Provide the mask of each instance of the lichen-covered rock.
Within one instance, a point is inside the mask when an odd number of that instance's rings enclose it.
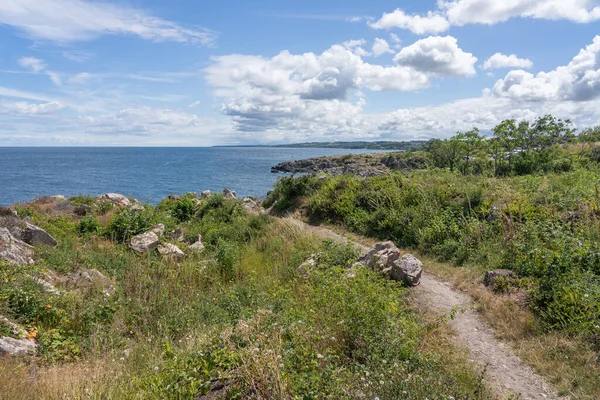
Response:
[[[143,253],[154,248],[158,245],[159,239],[158,235],[155,232],[151,231],[149,232],[143,233],[132,237],[130,243],[129,247],[133,250],[139,253]]]
[[[165,227],[164,224],[160,223],[153,225],[152,230],[158,237],[162,237],[165,231]]]
[[[202,237],[199,233],[197,241],[190,245],[189,248],[197,252],[203,252],[205,249],[205,247],[203,243],[202,242]]]
[[[399,260],[397,260],[392,263],[392,267],[390,273],[390,278],[397,281],[402,281],[411,286],[418,286],[423,270],[423,266],[422,262],[411,254],[406,254]]]
[[[175,245],[170,243],[163,243],[158,246],[158,251],[164,258],[169,259],[180,259],[185,257],[185,253]]]
[[[77,289],[89,290],[95,287],[99,287],[105,296],[110,296],[114,294],[116,290],[111,279],[107,277],[99,271],[94,269],[81,268],[70,275],[67,284],[70,287]]]
[[[497,278],[501,277],[507,279],[514,280],[518,277],[513,271],[505,269],[500,269],[494,270],[487,271],[484,278],[484,282],[485,286],[493,286]]]
[[[37,344],[33,341],[25,338],[17,339],[9,337],[0,337],[0,355],[7,355],[23,354],[35,352],[37,348]]]
[[[423,269],[423,264],[415,257],[409,254],[402,256],[400,250],[390,241],[378,243],[365,255],[357,261],[372,269],[381,273],[389,279],[398,281],[402,281],[411,286],[415,286],[419,284]]]
[[[30,223],[25,222],[25,226],[22,231],[21,236],[21,240],[28,244],[35,246],[40,245],[44,245],[52,247],[57,247],[58,245],[57,241],[50,235],[45,231],[39,227]]]
[[[107,194],[103,194],[96,197],[97,200],[106,201],[118,206],[130,206],[131,204],[130,200],[125,196],[121,194],[115,193],[105,193]]]
[[[7,228],[1,227],[0,230],[0,258],[14,264],[23,265],[32,264],[34,252],[32,247],[26,243],[14,237]]]

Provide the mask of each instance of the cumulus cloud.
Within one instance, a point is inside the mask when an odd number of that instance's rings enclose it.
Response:
[[[438,5],[446,14],[448,19],[452,25],[462,26],[468,24],[493,24],[506,21],[515,17],[554,20],[568,20],[579,23],[589,23],[600,19],[600,6],[594,6],[598,2],[594,0],[514,0],[508,1],[486,0],[461,0],[449,1],[439,0]]]
[[[535,75],[522,70],[512,70],[504,78],[497,81],[493,89],[494,94],[500,97],[506,97],[526,101],[537,101],[560,100],[585,101],[600,97],[600,36],[596,36],[591,44],[579,52],[568,65],[559,67],[549,72],[541,72]]]
[[[395,56],[394,60],[398,65],[410,67],[423,72],[434,74],[440,76],[472,76],[476,74],[475,65],[477,58],[459,48],[456,38],[449,36],[444,37],[436,36],[433,36],[420,40],[409,46],[402,48],[399,53]]]
[[[483,69],[486,70],[504,68],[519,68],[528,69],[533,67],[533,62],[528,59],[522,59],[516,56],[515,54],[507,55],[500,53],[496,53],[486,60],[483,65]]]
[[[421,34],[440,33],[449,29],[450,25],[446,18],[439,13],[430,11],[425,15],[414,15],[406,14],[402,9],[397,9],[390,13],[384,13],[380,19],[373,22],[369,22],[369,26],[375,29],[388,29],[397,28],[409,30],[416,34],[423,35]]]
[[[158,18],[149,14],[143,10],[118,4],[79,0],[6,0],[0,2],[0,25],[9,25],[23,32],[25,36],[35,40],[46,40],[58,42],[71,42],[91,40],[100,36],[113,34],[128,35],[134,35],[144,39],[159,42],[173,42],[212,45],[216,37],[214,32],[203,29],[191,29],[183,27],[176,23]]]
[[[393,51],[390,47],[389,43],[384,39],[378,38],[376,38],[373,45],[372,49],[372,53],[376,56],[379,56],[386,53],[393,53]]]

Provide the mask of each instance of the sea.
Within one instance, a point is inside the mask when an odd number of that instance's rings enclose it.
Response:
[[[0,147],[0,205],[6,206],[15,203],[23,203],[40,196],[61,194],[68,197],[81,194],[94,196],[109,192],[120,193],[148,203],[157,203],[168,195],[209,190],[220,193],[224,188],[237,191],[238,196],[253,196],[264,198],[282,174],[270,173],[271,167],[283,161],[342,154],[377,152],[381,151],[315,148],[237,147],[190,148],[124,147],[110,148],[104,147]]]

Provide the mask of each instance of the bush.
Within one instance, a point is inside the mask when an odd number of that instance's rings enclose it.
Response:
[[[100,228],[100,224],[97,217],[87,216],[82,217],[77,226],[77,229],[80,235],[84,235],[95,234],[99,232]]]
[[[193,217],[194,213],[195,205],[194,201],[188,197],[183,197],[176,201],[172,209],[172,215],[180,222],[185,222],[189,220]]]
[[[152,225],[152,215],[147,211],[123,209],[112,218],[108,226],[106,234],[114,240],[121,242],[125,242],[133,236],[150,230]]]

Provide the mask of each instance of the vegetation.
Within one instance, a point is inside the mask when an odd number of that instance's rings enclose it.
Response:
[[[518,280],[500,280],[495,286],[498,293],[524,293],[528,306],[536,317],[534,330],[548,335],[558,332],[577,338],[599,357],[600,349],[600,228],[598,221],[600,206],[600,167],[596,158],[600,128],[589,129],[576,136],[569,123],[546,116],[531,123],[508,120],[496,127],[492,138],[484,139],[477,130],[458,134],[451,139],[430,141],[425,151],[409,155],[429,159],[432,166],[429,170],[396,172],[381,176],[362,178],[356,176],[320,177],[306,176],[281,178],[264,203],[280,212],[299,210],[313,222],[341,225],[359,234],[385,240],[389,239],[400,245],[460,266],[469,266],[477,270],[507,268],[518,274]]]
[[[60,241],[58,248],[36,248],[36,265],[18,266],[0,263],[0,312],[22,325],[39,344],[38,353],[25,358],[0,358],[0,397],[9,399],[58,398],[193,399],[222,386],[228,398],[371,398],[448,399],[453,398],[490,399],[478,373],[473,371],[464,357],[449,345],[439,322],[424,322],[407,306],[405,290],[400,283],[388,282],[366,269],[357,269],[355,276],[348,276],[347,268],[357,257],[352,247],[322,241],[297,226],[265,215],[245,213],[240,202],[215,195],[203,200],[189,195],[167,200],[155,207],[146,204],[144,210],[114,209],[101,213],[93,202],[90,216],[80,217],[54,216],[33,206],[27,208],[30,218]],[[127,239],[161,221],[168,229],[181,228],[189,244],[201,234],[207,249],[202,254],[186,249],[186,258],[177,262],[163,258],[155,250],[140,256],[127,248]],[[115,291],[107,296],[104,283],[76,287],[71,277],[83,268],[98,271],[108,277]],[[297,272],[298,266],[312,254],[317,254],[318,264],[305,275]],[[55,282],[58,292],[48,292],[38,278]]]

